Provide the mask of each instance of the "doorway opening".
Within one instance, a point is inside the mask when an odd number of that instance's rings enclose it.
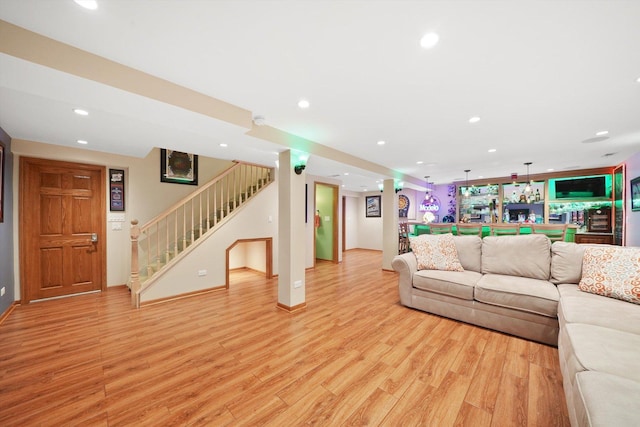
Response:
[[[338,231],[339,227],[338,202],[339,189],[337,185],[333,185],[324,183],[315,183],[315,219],[314,248],[315,254],[314,259],[314,263],[319,260],[330,261],[334,263],[339,263],[339,258],[338,254],[339,240]]]
[[[230,282],[230,272],[252,271],[264,274],[265,278],[269,279],[273,278],[273,250],[272,237],[264,238],[238,239],[226,249],[225,286],[229,290]]]

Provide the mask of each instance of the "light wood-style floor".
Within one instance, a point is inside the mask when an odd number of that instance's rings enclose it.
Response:
[[[343,264],[320,263],[307,274],[307,310],[292,315],[276,308],[277,279],[268,280],[253,272],[233,273],[230,290],[136,309],[130,308],[127,288],[111,288],[107,292],[18,306],[0,327],[0,426],[53,426],[70,425],[95,426],[254,425],[287,426],[306,425],[467,426],[546,426],[569,425],[556,349],[399,306],[395,273],[381,271],[381,253],[354,249],[345,253]]]

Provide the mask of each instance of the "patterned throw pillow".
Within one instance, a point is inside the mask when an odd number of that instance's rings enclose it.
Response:
[[[442,234],[440,235],[428,235],[410,236],[410,246],[417,259],[418,270],[426,270],[464,271],[459,259],[453,236],[452,234]]]
[[[640,248],[630,247],[605,247],[587,247],[583,256],[582,277],[579,283],[579,290],[622,300],[636,304],[640,304]]]

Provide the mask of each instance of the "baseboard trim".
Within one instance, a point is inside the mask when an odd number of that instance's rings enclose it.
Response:
[[[20,305],[20,302],[16,301],[14,301],[0,317],[0,325],[7,319],[14,309],[19,305]]]
[[[279,302],[277,304],[277,308],[287,312],[292,313],[305,309],[307,305],[306,302],[290,307],[286,305]]]
[[[222,285],[217,287],[200,290],[163,298],[142,302],[140,304],[140,308],[172,301],[179,300],[196,296],[204,295],[210,293],[223,290],[227,290],[226,286]]]

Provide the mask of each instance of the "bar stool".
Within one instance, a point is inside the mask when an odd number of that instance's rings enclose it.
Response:
[[[490,227],[491,236],[520,235],[520,223],[492,223]]]

